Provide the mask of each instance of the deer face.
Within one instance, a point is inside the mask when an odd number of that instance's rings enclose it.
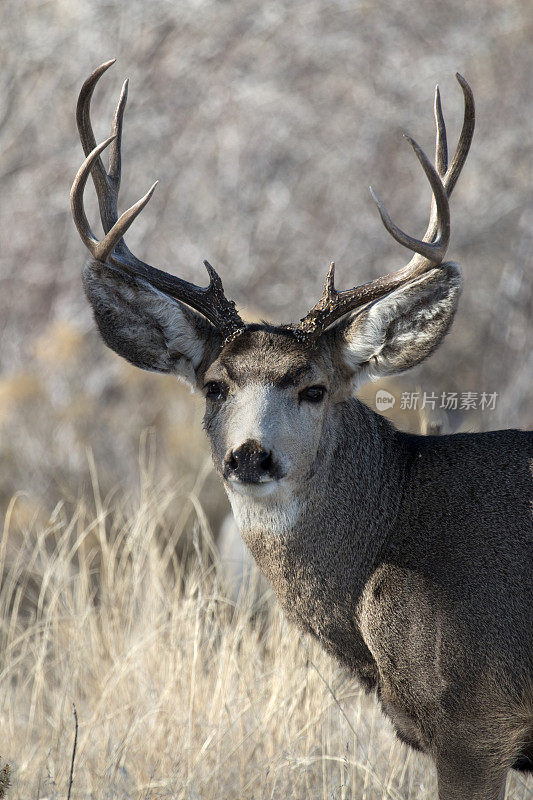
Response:
[[[331,408],[339,400],[343,385],[334,369],[329,348],[310,348],[282,329],[264,326],[251,327],[227,346],[205,372],[202,388],[206,398],[204,425],[210,439],[215,465],[230,491],[257,497],[266,497],[291,484],[304,482],[313,474],[322,437]]]

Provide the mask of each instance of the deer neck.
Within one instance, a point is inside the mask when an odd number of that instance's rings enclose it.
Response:
[[[353,623],[356,606],[366,582],[379,563],[380,551],[394,528],[405,480],[401,447],[396,432],[387,421],[355,399],[336,407],[335,416],[325,431],[313,474],[292,489],[275,496],[269,504],[240,496],[229,496],[243,537],[259,566],[271,583],[283,607],[300,625],[324,639],[328,638],[323,625]]]

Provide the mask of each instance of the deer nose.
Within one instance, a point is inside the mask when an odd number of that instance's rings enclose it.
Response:
[[[228,452],[225,459],[225,467],[226,477],[231,477],[247,483],[257,483],[275,477],[275,472],[274,463],[271,452],[264,449],[258,441],[250,439],[238,447]]]

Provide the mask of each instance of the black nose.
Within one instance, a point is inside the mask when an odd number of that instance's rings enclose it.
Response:
[[[225,469],[227,477],[231,476],[235,477],[244,482],[251,483],[257,483],[266,478],[270,478],[275,477],[275,471],[274,464],[271,452],[264,449],[258,441],[250,439],[245,442],[237,448],[228,452],[225,459]]]

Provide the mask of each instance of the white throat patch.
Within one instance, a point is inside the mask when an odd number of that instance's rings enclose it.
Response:
[[[240,530],[243,535],[248,531],[259,530],[279,536],[289,533],[296,525],[305,507],[305,502],[300,499],[295,498],[293,494],[278,487],[270,493],[254,496],[252,492],[243,492],[229,485],[225,485],[235,519]],[[269,484],[259,484],[258,489]]]

